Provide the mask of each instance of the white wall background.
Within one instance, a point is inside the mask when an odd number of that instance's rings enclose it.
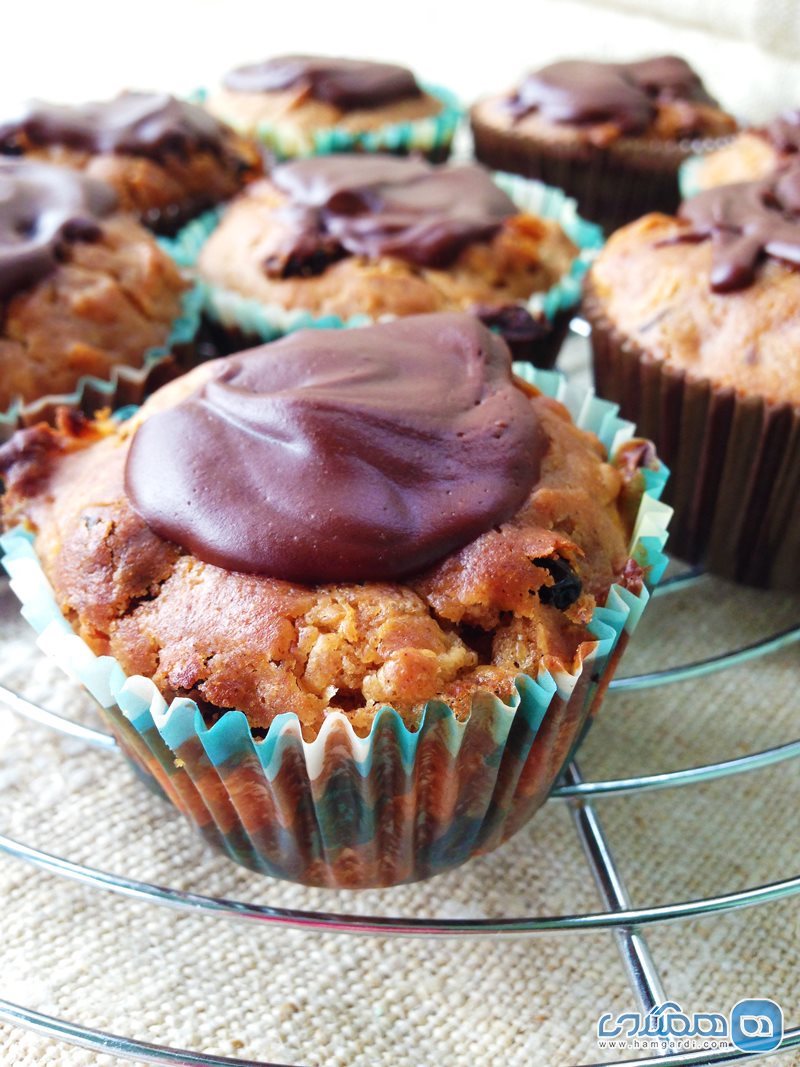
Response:
[[[741,117],[759,119],[784,106],[800,106],[800,0],[463,0],[459,3],[430,0],[334,0],[103,0],[6,0],[0,80],[0,107],[35,94],[54,100],[81,100],[109,95],[122,87],[165,87],[178,92],[213,83],[229,66],[281,52],[302,50],[403,60],[425,78],[450,85],[467,101],[486,91],[504,88],[527,68],[567,54],[627,58],[667,51],[681,52],[701,70],[712,90]]]

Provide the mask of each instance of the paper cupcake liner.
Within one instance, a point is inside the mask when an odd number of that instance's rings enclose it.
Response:
[[[585,144],[565,144],[498,129],[478,118],[473,108],[470,118],[476,157],[487,166],[522,175],[559,187],[577,200],[579,209],[584,216],[602,225],[607,232],[652,211],[674,214],[681,200],[678,179],[679,167],[691,155],[701,155],[715,150],[729,142],[730,138],[717,138],[673,144],[637,138],[624,138],[603,148]]]
[[[308,132],[290,131],[276,123],[263,122],[256,127],[255,136],[274,161],[340,152],[386,152],[397,155],[422,154],[432,162],[444,162],[449,157],[453,139],[463,113],[457,97],[447,88],[423,83],[422,90],[439,101],[443,107],[438,114],[420,119],[388,124],[376,130],[354,133],[334,126]],[[250,128],[237,121],[236,114],[224,115],[225,122],[243,136],[254,137]],[[197,102],[204,102],[208,96],[207,90],[201,89],[194,93],[192,99]]]
[[[618,403],[623,415],[636,421],[640,433],[653,441],[672,473],[666,496],[675,509],[670,538],[671,553],[692,563],[702,562],[710,572],[746,584],[789,591],[800,589],[800,406],[768,403],[757,396],[744,396],[668,365],[619,332],[606,316],[590,286],[583,309],[591,325],[595,381],[599,394]]]
[[[209,729],[193,700],[177,699],[168,707],[150,679],[126,676],[113,657],[96,657],[64,619],[35,554],[32,537],[18,528],[1,539],[7,553],[4,563],[25,617],[37,632],[40,647],[92,693],[123,750],[140,774],[148,775],[209,841],[237,862],[268,875],[312,885],[358,888],[384,886],[422,879],[460,864],[471,856],[495,848],[526,822],[546,797],[587,722],[599,704],[625,643],[634,629],[667,562],[663,550],[670,510],[658,501],[668,471],[643,469],[644,489],[631,542],[631,554],[644,569],[647,582],[639,595],[615,584],[588,626],[593,638],[580,646],[575,673],[520,675],[507,703],[486,692],[476,693],[469,717],[462,723],[443,702],[433,701],[424,708],[419,729],[411,731],[390,706],[378,711],[368,737],[358,737],[342,712],[329,715],[315,741],[303,741],[298,716],[288,711],[274,720],[263,740],[253,739],[244,713],[229,710]],[[562,376],[519,365],[516,371],[526,380],[566,403],[577,423],[598,434],[611,456],[633,435],[633,426],[617,418],[615,406],[567,386]]]
[[[687,200],[704,190],[700,180],[702,167],[705,162],[704,156],[692,155],[681,164],[678,177],[681,200]]]
[[[579,250],[567,273],[546,291],[534,293],[528,300],[519,302],[536,318],[543,315],[551,325],[550,334],[524,351],[516,350],[515,357],[529,359],[541,367],[553,367],[570,320],[580,301],[583,278],[603,243],[602,233],[598,226],[583,219],[578,213],[576,202],[559,189],[511,174],[495,173],[494,178],[498,186],[508,194],[520,211],[556,221]],[[375,320],[364,313],[344,319],[336,315],[316,315],[309,311],[270,306],[228,290],[201,281],[205,313],[211,321],[220,325],[233,336],[235,343],[246,344],[243,338],[268,341],[302,328],[348,328],[372,324]],[[160,243],[182,268],[191,269],[195,267],[204,244],[221,220],[223,209],[208,212],[185,227],[174,240],[164,239]]]
[[[132,404],[140,404],[147,393],[191,366],[194,358],[194,343],[199,327],[203,301],[202,290],[196,285],[183,294],[181,315],[174,321],[169,336],[163,345],[152,347],[145,352],[141,366],[135,367],[120,364],[113,368],[108,380],[89,375],[80,378],[74,390],[65,394],[50,394],[26,404],[15,403],[0,413],[0,443],[10,437],[16,429],[42,422],[54,424],[58,408],[66,407],[90,416],[103,408],[117,409]]]

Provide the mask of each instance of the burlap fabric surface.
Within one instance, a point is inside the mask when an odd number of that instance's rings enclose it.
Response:
[[[307,934],[178,913],[58,879],[10,858],[0,858],[0,996],[82,1024],[152,1042],[242,1058],[311,1065],[568,1065],[604,1060],[594,1038],[599,1014],[635,1007],[611,934],[558,934],[516,940],[428,941]],[[442,917],[553,914],[600,910],[599,902],[565,802],[553,799],[528,827],[499,851],[421,885],[355,894],[305,889],[245,872],[208,849],[173,810],[138,783],[116,753],[95,750],[3,713],[0,717],[1,833],[77,861],[140,879],[208,894],[304,909]],[[599,801],[597,806],[635,905],[658,904],[721,893],[800,874],[796,813],[800,805],[800,760],[714,783]],[[631,694],[611,693],[579,756],[586,778],[616,778],[729,758],[800,736],[800,645],[709,678]],[[691,1010],[727,1012],[740,997],[771,997],[782,1004],[788,1025],[800,1024],[800,898],[648,930],[647,936],[669,997]],[[693,588],[654,602],[627,656],[622,674],[689,661],[757,639],[800,620],[800,599],[750,592],[707,578]],[[0,680],[55,710],[96,723],[91,702],[41,658],[10,594],[0,594]],[[8,1028],[1,1028],[1,1064],[109,1064],[122,1062]]]

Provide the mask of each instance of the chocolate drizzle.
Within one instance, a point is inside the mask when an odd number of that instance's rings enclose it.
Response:
[[[299,88],[307,90],[313,98],[344,110],[376,108],[396,101],[421,96],[421,91],[412,72],[404,67],[392,64],[320,56],[288,55],[273,58],[257,63],[240,67],[228,73],[223,81],[225,88],[233,92],[252,93],[274,92]]]
[[[30,101],[19,116],[0,124],[0,153],[17,154],[24,149],[24,142],[36,146],[58,145],[95,154],[128,154],[161,159],[170,154],[186,157],[200,149],[220,156],[226,151],[227,129],[203,108],[161,93],[125,92],[111,100],[78,106],[60,105],[39,101]]]
[[[535,111],[546,121],[558,124],[586,125],[611,123],[627,134],[643,133],[656,117],[658,105],[678,101],[705,104],[716,103],[706,91],[700,78],[684,60],[673,56],[663,56],[630,63],[605,63],[593,61],[562,61],[547,66],[527,77],[509,102],[513,114],[518,118]]]
[[[230,570],[261,574],[306,584],[396,579],[419,571],[514,515],[538,479],[546,442],[528,398],[513,385],[509,352],[504,343],[468,314],[436,314],[351,330],[308,330],[215,363],[208,383],[172,409],[150,416],[136,432],[127,461],[126,488],[134,508],[157,534],[178,544],[202,560]]]
[[[800,164],[770,178],[757,182],[732,184],[709,189],[684,202],[678,215],[690,224],[690,228],[677,237],[676,241],[697,241],[710,238],[712,243],[711,289],[722,294],[752,285],[758,264],[765,255],[800,267]]]
[[[272,174],[273,183],[290,198],[279,214],[288,231],[283,245],[264,265],[269,276],[276,277],[319,273],[332,261],[348,254],[374,258],[391,255],[423,267],[448,267],[470,243],[492,239],[506,218],[518,212],[512,200],[495,185],[488,171],[478,166],[435,167],[421,160],[377,155],[346,155],[309,158],[280,166]]]
[[[781,114],[759,132],[764,136],[780,155],[791,156],[800,152],[800,109],[795,109]]]
[[[115,193],[109,186],[65,168],[24,160],[0,160],[0,298],[5,299],[22,289],[29,287],[54,270],[63,257],[65,246],[77,241],[97,240],[101,233],[98,221],[114,209],[117,202]]]

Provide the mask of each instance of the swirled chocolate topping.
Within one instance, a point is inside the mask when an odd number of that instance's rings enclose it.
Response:
[[[612,123],[626,134],[643,133],[656,117],[658,104],[676,101],[713,104],[699,77],[685,61],[676,56],[663,56],[630,63],[609,63],[574,60],[557,62],[529,75],[511,99],[510,106],[514,116],[520,117],[535,111],[546,121],[558,124],[585,125]]]
[[[276,57],[257,63],[243,66],[229,72],[223,80],[224,87],[234,92],[259,93],[301,88],[307,90],[314,99],[347,110],[376,108],[395,101],[421,96],[421,90],[412,72],[402,66],[385,63],[318,56],[290,55]]]
[[[188,155],[192,151],[205,150],[220,156],[226,149],[226,128],[203,108],[162,93],[125,92],[111,100],[78,106],[60,105],[34,100],[26,104],[21,114],[12,120],[0,123],[0,153],[13,154],[19,151],[21,140],[39,146],[60,145],[81,151],[100,154],[125,154],[145,156],[158,159],[170,154]]]
[[[452,263],[468,244],[491,239],[506,218],[518,212],[512,200],[497,187],[488,171],[476,165],[436,167],[422,160],[367,154],[361,156],[335,155],[309,158],[279,166],[272,174],[272,182],[289,197],[289,202],[280,212],[288,232],[282,247],[263,265],[268,275],[275,277],[320,273],[329,262],[349,254],[369,257],[394,256],[421,266],[445,267]]]
[[[109,186],[66,168],[22,160],[0,160],[0,298],[4,299],[33,284],[54,270],[63,257],[65,246],[77,241],[93,241],[100,237],[99,221],[116,207],[116,194]]]
[[[793,155],[800,152],[800,108],[782,113],[759,132],[772,144],[776,151],[783,155]]]
[[[509,352],[503,341],[467,314],[436,314],[351,330],[308,330],[215,363],[209,382],[173,408],[149,417],[136,431],[127,460],[126,489],[134,508],[157,534],[216,566],[308,584],[396,579],[417,572],[512,516],[526,500],[538,477],[546,442],[528,398],[513,384]]]
[[[748,287],[754,280],[757,266],[765,255],[800,267],[800,164],[766,180],[721,186],[707,190],[684,202],[678,214],[692,226],[676,240],[698,241],[709,238],[712,243],[711,287],[714,292],[725,293]]]

